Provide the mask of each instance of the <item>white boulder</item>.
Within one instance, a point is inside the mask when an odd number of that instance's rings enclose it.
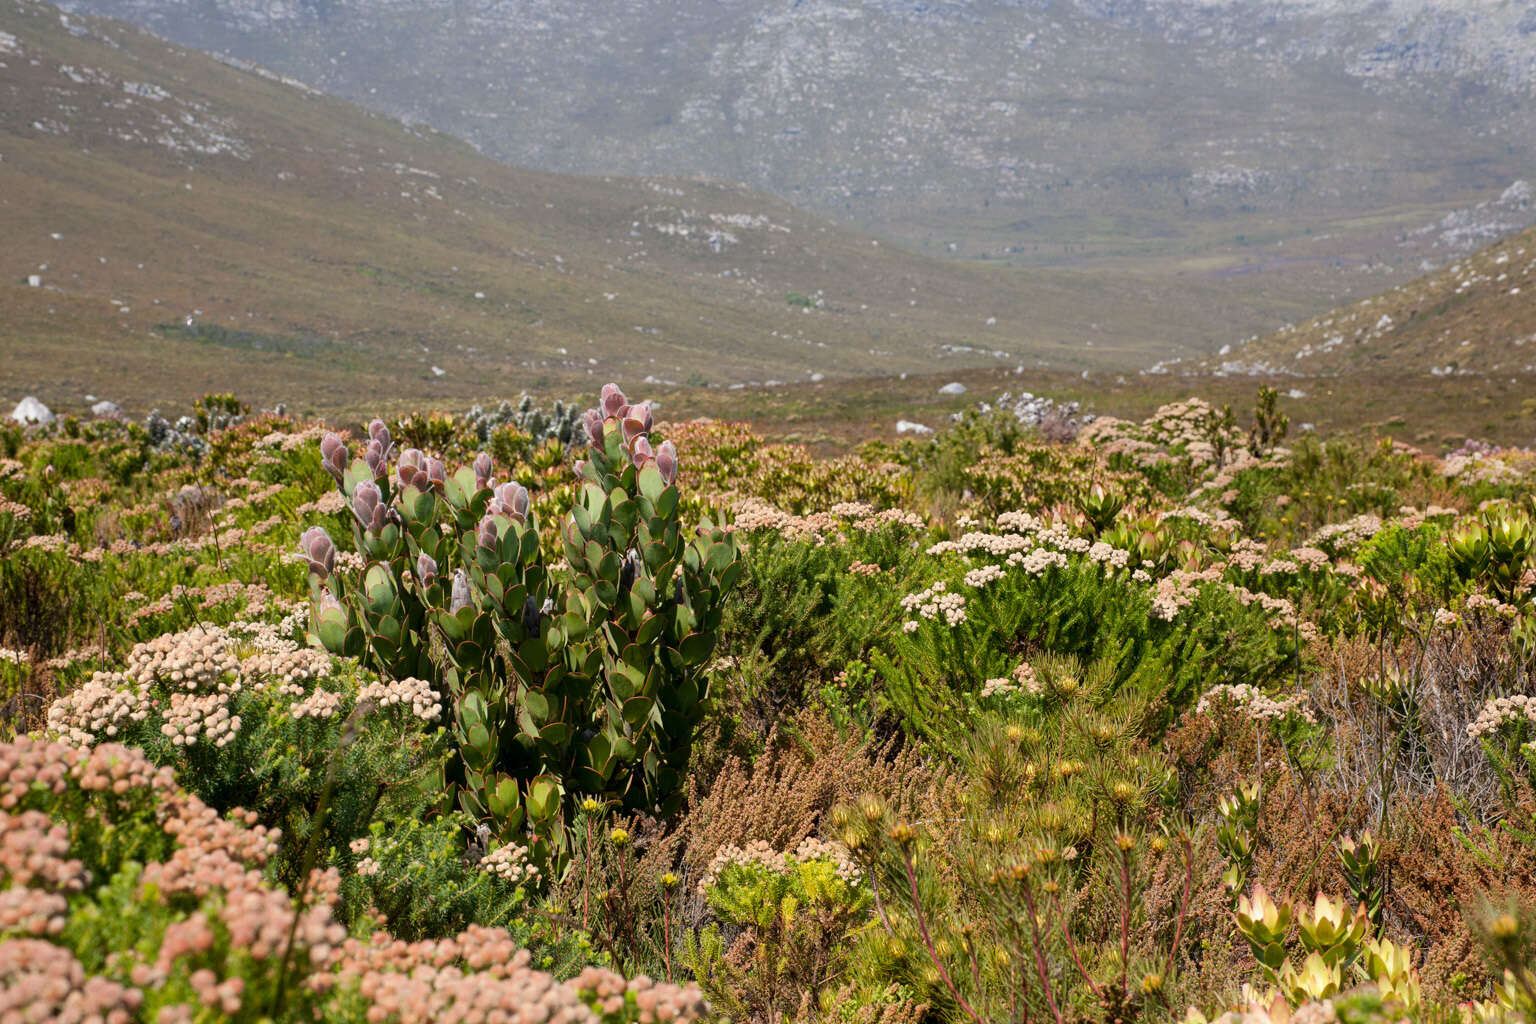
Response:
[[[47,406],[34,396],[27,396],[18,403],[11,415],[11,420],[18,423],[46,424],[54,421],[55,416]]]
[[[939,393],[943,395],[961,395],[966,393],[968,389],[965,385],[959,382],[952,382],[943,386],[939,389]]]

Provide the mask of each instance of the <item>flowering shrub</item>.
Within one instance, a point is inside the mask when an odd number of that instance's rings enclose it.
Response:
[[[227,818],[177,787],[172,770],[155,767],[138,749],[105,743],[85,752],[71,746],[24,740],[0,746],[1,807],[0,880],[5,885],[0,924],[0,1006],[21,1020],[192,1021],[213,1013],[229,1019],[427,1021],[476,1008],[484,1020],[690,1021],[703,1016],[698,993],[590,968],[565,984],[534,969],[506,932],[474,925],[455,938],[408,945],[381,932],[353,937],[334,915],[340,881],[335,869],[314,872],[298,900],[266,882],[262,870],[281,838],[238,812]]]
[[[509,842],[531,829],[536,860],[562,868],[570,852],[565,823],[583,795],[664,816],[677,810],[696,726],[708,702],[708,678],[700,668],[712,652],[724,597],[740,571],[733,540],[707,519],[686,531],[680,514],[676,450],[670,442],[651,444],[652,414],[610,384],[582,423],[590,447],[577,467],[582,490],[560,528],[565,568],[556,574],[546,564],[528,490],[516,482],[496,483],[492,459],[483,453],[451,476],[441,462],[412,447],[394,456],[390,430],[376,419],[364,454],[354,461],[336,434],[322,439],[322,462],[351,502],[356,547],[368,561],[357,571],[338,570],[335,546],[322,528],[310,528],[300,540],[315,597],[315,631],[332,652],[369,659],[392,679],[426,678],[451,699],[448,720],[459,751],[444,781],[456,792],[458,804]]]
[[[1440,458],[1399,444],[1286,435],[1283,395],[1262,391],[1252,425],[1196,399],[1130,423],[1101,416],[1078,431],[1030,431],[1011,417],[968,416],[930,439],[868,444],[829,460],[734,423],[667,424],[665,445],[645,408],[608,389],[594,416],[508,404],[463,416],[415,413],[359,431],[244,410],[231,396],[211,396],[188,416],[0,429],[0,737],[0,855],[0,1017],[70,1020],[688,1020],[705,1014],[701,983],[717,1018],[850,1024],[1031,1019],[1117,1022],[1173,1016],[1226,1021],[1524,1019],[1536,1012],[1536,625],[1532,455],[1470,442]]]

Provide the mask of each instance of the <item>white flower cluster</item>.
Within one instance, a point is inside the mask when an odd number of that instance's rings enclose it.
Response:
[[[240,663],[231,648],[227,634],[223,630],[195,628],[181,633],[165,634],[135,646],[128,655],[126,675],[133,681],[146,686],[158,681],[190,693],[239,686],[238,681],[229,684],[224,678],[238,673]]]
[[[948,592],[945,581],[939,581],[929,588],[917,594],[905,596],[901,601],[901,605],[904,610],[911,611],[915,610],[921,617],[932,620],[941,617],[951,628],[966,621],[965,596]]]
[[[101,737],[116,737],[121,727],[128,722],[142,722],[149,714],[149,703],[146,689],[141,685],[134,687],[123,674],[95,672],[85,684],[54,701],[47,712],[47,730],[75,746],[92,746]]]
[[[1317,545],[1330,545],[1336,550],[1341,552],[1354,549],[1381,531],[1383,525],[1382,520],[1374,514],[1364,513],[1342,523],[1325,525],[1313,534],[1312,541]]]
[[[424,721],[432,721],[438,718],[442,712],[441,698],[428,682],[417,678],[407,678],[402,680],[380,681],[367,684],[359,690],[358,698],[360,702],[369,701],[382,708],[398,705],[408,708],[415,717]]]
[[[1523,720],[1536,724],[1536,696],[1518,695],[1494,698],[1485,703],[1477,718],[1465,728],[1467,735],[1474,739],[1494,734],[1507,723]]]
[[[1068,560],[1064,553],[1046,548],[1037,548],[1026,553],[1016,552],[1008,557],[1007,564],[1011,567],[1016,567],[1033,576],[1040,576],[1052,568],[1067,568]]]
[[[318,720],[330,719],[340,712],[341,698],[339,694],[322,689],[317,689],[309,696],[290,705],[289,712],[294,719],[312,718]]]
[[[1030,540],[1026,537],[1013,533],[995,534],[977,531],[964,533],[957,541],[945,541],[934,544],[927,549],[929,555],[941,555],[947,553],[956,553],[967,554],[977,550],[995,556],[1002,556],[1014,551],[1025,550],[1031,546]]]
[[[1002,567],[991,564],[987,564],[968,571],[964,577],[964,583],[968,586],[974,588],[980,588],[991,582],[1003,578],[1006,574]]]
[[[998,515],[996,525],[1000,529],[1022,534],[1033,533],[1043,529],[1044,523],[1031,514],[1021,510],[1004,512]]]
[[[717,883],[724,870],[732,865],[757,866],[774,873],[785,875],[793,864],[822,859],[831,861],[837,875],[849,885],[857,885],[863,876],[842,845],[808,836],[792,854],[776,851],[764,840],[753,841],[744,847],[728,844],[721,847],[714,856],[697,888],[702,895]]]
[[[1158,582],[1152,604],[1152,616],[1167,621],[1173,620],[1183,608],[1188,607],[1198,594],[1202,584],[1220,579],[1225,567],[1223,563],[1215,563],[1202,571],[1196,572],[1176,570]]]
[[[171,694],[169,707],[165,713],[161,731],[176,747],[191,747],[204,740],[221,749],[234,739],[242,725],[241,717],[230,713],[228,705],[228,692],[217,692],[201,695],[177,692]]]
[[[1100,541],[1092,544],[1088,549],[1087,554],[1090,559],[1101,564],[1122,570],[1128,566],[1130,555],[1128,551],[1116,548],[1107,543]]]
[[[1010,695],[1024,692],[1035,694],[1040,691],[1041,685],[1031,665],[1027,662],[1022,662],[1009,676],[990,679],[985,682],[980,693],[982,699],[997,695]]]
[[[279,692],[294,693],[295,689],[330,675],[331,657],[324,651],[291,645],[289,650],[264,650],[242,661],[242,673],[250,680],[268,685],[275,684]]]
[[[1310,723],[1315,723],[1315,716],[1307,704],[1305,695],[1299,694],[1280,700],[1270,698],[1251,685],[1247,684],[1228,685],[1224,684],[1212,688],[1203,695],[1197,705],[1196,712],[1202,714],[1208,713],[1216,704],[1230,702],[1243,716],[1255,721],[1262,721],[1282,718],[1289,715],[1296,715]]]
[[[539,870],[528,861],[528,849],[513,842],[498,847],[485,855],[480,862],[480,869],[513,884],[536,881],[539,876]]]

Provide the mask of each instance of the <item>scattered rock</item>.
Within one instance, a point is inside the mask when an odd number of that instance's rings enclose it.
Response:
[[[930,434],[934,432],[932,427],[916,422],[903,419],[897,421],[896,430],[898,434],[911,432],[920,435]]]
[[[30,287],[39,288],[42,286],[42,279],[40,275],[28,275],[27,282]]]
[[[109,400],[102,400],[94,403],[89,409],[96,418],[119,418],[122,414],[121,406]]]
[[[959,382],[952,382],[943,386],[939,389],[939,393],[943,395],[961,395],[966,393],[968,389],[965,385]]]
[[[18,403],[11,415],[11,420],[18,423],[27,423],[44,424],[53,422],[55,418],[54,414],[47,406],[34,396],[27,396]]]

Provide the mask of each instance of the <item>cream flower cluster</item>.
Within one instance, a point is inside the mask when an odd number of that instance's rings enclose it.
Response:
[[[730,866],[755,866],[777,874],[786,874],[793,863],[803,863],[811,860],[824,859],[830,861],[837,875],[850,885],[858,885],[863,875],[842,845],[807,836],[793,853],[776,851],[767,841],[756,840],[743,847],[732,844],[723,845],[711,860],[697,888],[701,895],[717,883],[721,874]]]
[[[229,694],[224,691],[198,695],[176,691],[170,695],[169,707],[165,711],[161,731],[176,747],[191,747],[203,740],[220,749],[231,742],[239,732],[242,724],[241,716],[230,713],[228,702]]]
[[[529,861],[527,848],[515,843],[507,843],[487,853],[480,862],[480,870],[513,884],[536,881],[539,876],[539,870]]]
[[[47,730],[79,746],[89,746],[101,737],[116,737],[125,723],[142,721],[149,715],[149,699],[144,685],[135,686],[121,673],[96,672],[79,688],[55,700],[47,712]]]
[[[988,679],[980,692],[980,697],[984,699],[996,695],[1011,695],[1023,692],[1034,694],[1040,691],[1041,685],[1032,666],[1027,662],[1022,662],[1009,676]]]
[[[1486,702],[1475,720],[1466,727],[1467,736],[1474,739],[1494,734],[1505,724],[1522,720],[1536,724],[1536,696],[1518,695],[1494,698]]]
[[[966,600],[964,596],[947,591],[947,583],[940,581],[924,591],[902,598],[901,607],[909,612],[914,611],[923,618],[932,620],[942,617],[946,624],[952,627],[957,626],[966,620],[965,604]]]
[[[316,689],[306,697],[291,704],[288,713],[295,719],[301,720],[307,718],[318,720],[327,720],[339,714],[341,707],[341,696],[334,692],[321,689]]]
[[[408,708],[413,716],[423,721],[435,721],[442,713],[441,696],[433,690],[429,682],[414,677],[400,680],[380,681],[367,684],[360,689],[358,696],[360,702],[371,702],[382,709],[399,705]]]
[[[224,684],[225,677],[236,674],[240,666],[225,631],[216,629],[193,629],[182,633],[166,634],[135,646],[128,655],[126,675],[133,681],[145,685],[161,682],[172,688],[192,693],[214,689]]]
[[[1196,713],[1207,714],[1221,703],[1229,703],[1243,716],[1255,721],[1265,721],[1296,715],[1308,722],[1315,723],[1315,715],[1307,704],[1305,695],[1298,694],[1279,700],[1269,697],[1250,684],[1221,685],[1214,687],[1203,694],[1196,707]]]

